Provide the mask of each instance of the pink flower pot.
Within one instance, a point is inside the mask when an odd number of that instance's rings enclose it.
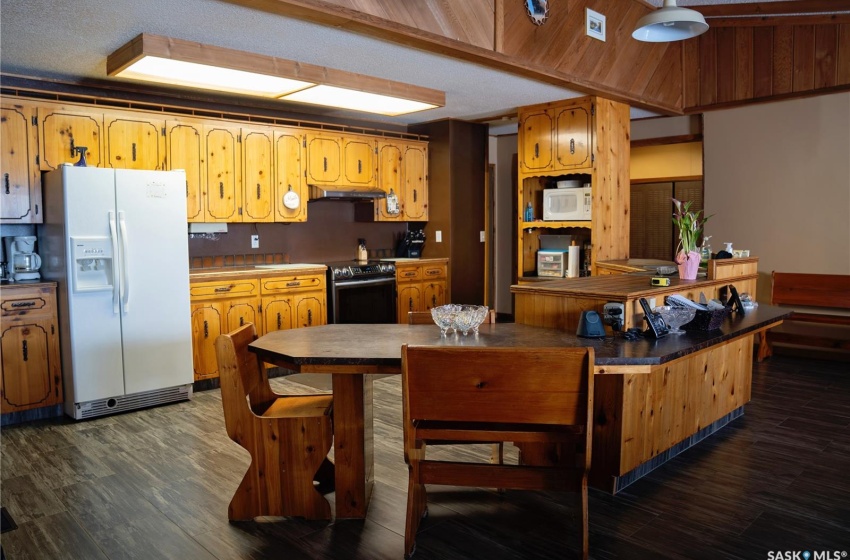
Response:
[[[686,254],[684,253],[679,253],[676,257],[675,261],[678,265],[679,275],[680,279],[686,279],[691,280],[696,279],[700,261],[700,254],[694,250]]]

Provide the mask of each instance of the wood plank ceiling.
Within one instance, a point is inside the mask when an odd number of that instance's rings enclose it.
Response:
[[[546,82],[623,101],[637,106],[672,114],[698,112],[712,108],[850,89],[850,0],[803,0],[760,2],[688,5],[706,15],[711,30],[696,39],[673,43],[639,43],[629,36],[638,19],[656,7],[643,0],[551,0],[549,19],[544,25],[533,25],[526,15],[524,0],[482,0],[469,2],[369,0],[228,0],[234,3],[329,25],[512,72]],[[585,36],[585,7],[605,13],[608,27],[605,43]]]

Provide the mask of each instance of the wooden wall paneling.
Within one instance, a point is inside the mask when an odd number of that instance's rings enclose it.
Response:
[[[829,87],[836,85],[838,44],[837,46],[839,27],[834,25],[819,25],[814,27],[815,33],[814,62],[814,82],[813,87],[817,89]]]
[[[700,105],[700,72],[699,68],[700,52],[700,44],[699,40],[682,41],[682,51],[683,83],[682,90],[684,107],[695,107]]]
[[[715,45],[716,51],[716,101],[719,103],[729,102],[735,100],[735,84],[737,64],[736,63],[736,35],[735,28],[718,28],[716,31],[716,41]]]
[[[837,82],[841,84],[850,84],[850,24],[844,24],[839,26],[838,34],[837,55]]]
[[[793,81],[793,91],[797,92],[813,90],[814,83],[815,63],[814,59],[815,51],[815,39],[814,26],[808,25],[800,25],[794,27]]]
[[[752,95],[756,98],[766,97],[772,94],[773,72],[773,27],[758,27],[753,29],[753,46],[752,59],[753,75],[753,88]]]
[[[753,98],[754,82],[753,54],[754,44],[754,28],[746,27],[741,28],[734,28],[734,51],[735,55],[734,78],[735,82],[734,95],[734,100],[747,100]]]
[[[684,80],[682,64],[682,49],[678,48],[680,45],[675,45],[676,48],[668,47],[667,54],[667,62],[658,66],[645,88],[644,93],[648,96],[662,96],[666,98],[674,99],[677,104],[681,105],[684,99],[683,86],[678,85]],[[676,51],[680,51],[674,55],[673,55]]]
[[[700,105],[710,105],[716,102],[717,63],[716,56],[716,30],[710,29],[698,38],[700,46],[700,61],[699,65],[700,73]]]
[[[793,27],[787,26],[774,27],[773,56],[773,84],[771,95],[778,95],[792,92],[793,87],[793,49],[794,31]]]
[[[630,225],[630,114],[628,105],[600,98],[596,98],[596,131],[593,139],[596,155],[593,191],[594,201],[592,219],[592,261],[628,258]]]

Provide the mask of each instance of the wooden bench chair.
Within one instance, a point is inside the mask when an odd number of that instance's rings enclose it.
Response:
[[[266,370],[255,355],[248,350],[248,345],[256,339],[254,324],[248,323],[234,331],[217,337],[215,345],[220,374],[221,392],[227,434],[251,454],[251,463],[228,507],[229,520],[249,520],[259,516],[298,516],[310,519],[331,519],[331,505],[319,490],[333,488],[334,468],[327,457],[332,443],[332,394],[282,396],[272,391]],[[314,480],[319,481],[319,489],[314,484]]]
[[[824,312],[813,313],[796,311],[777,329],[761,331],[759,342],[758,360],[760,361],[772,355],[774,342],[844,351],[850,350],[850,315],[842,315],[829,312],[833,310],[850,311],[850,275],[787,273],[773,271],[771,282],[771,304],[816,308]]]
[[[418,346],[403,345],[402,352],[403,425],[405,460],[409,468],[409,478],[405,533],[405,557],[413,555],[419,523],[427,511],[426,484],[501,488],[576,491],[580,496],[581,538],[582,559],[588,558],[588,503],[587,480],[591,457],[593,372],[593,348],[502,348]],[[557,446],[570,459],[553,466],[511,465],[427,460],[426,449],[430,443],[446,441],[475,442],[516,442]]]

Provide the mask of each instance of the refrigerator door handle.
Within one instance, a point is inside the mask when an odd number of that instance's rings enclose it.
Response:
[[[121,298],[124,313],[128,313],[129,309],[130,286],[129,282],[128,265],[128,247],[127,228],[123,211],[118,211],[119,228],[121,236],[122,249],[121,252]]]
[[[112,272],[113,292],[113,314],[119,314],[119,284],[118,269],[115,263],[117,263],[118,251],[117,241],[118,239],[114,212],[109,211],[108,216],[111,239],[113,260]]]

